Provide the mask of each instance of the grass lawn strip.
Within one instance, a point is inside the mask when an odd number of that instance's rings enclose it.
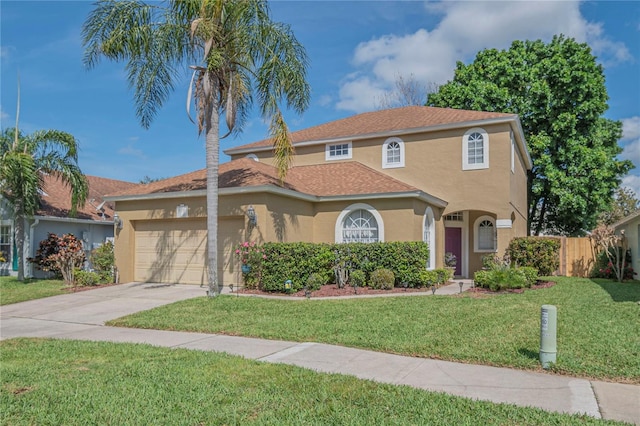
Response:
[[[540,370],[538,358],[541,304],[553,304],[558,308],[558,362],[554,369],[561,374],[627,383],[640,383],[640,290],[640,282],[616,283],[611,281],[556,277],[557,285],[550,288],[527,291],[522,294],[505,294],[479,297],[471,295],[300,301],[296,303],[280,300],[229,296],[190,299],[111,321],[108,325],[213,333],[302,342],[311,341],[406,355],[532,370]]]
[[[223,354],[177,349],[160,348],[144,345],[38,339],[15,339],[0,342],[0,424],[44,424],[86,425],[91,424],[164,425],[231,424],[303,424],[396,425],[400,424],[523,425],[556,424],[560,425],[619,424],[583,416],[549,413],[539,409],[478,401],[415,389],[404,386],[392,386],[335,374],[321,374],[293,366],[263,363]]]
[[[62,280],[47,280],[29,279],[22,282],[18,281],[16,277],[0,277],[0,305],[6,305],[31,300],[68,293],[68,289]]]

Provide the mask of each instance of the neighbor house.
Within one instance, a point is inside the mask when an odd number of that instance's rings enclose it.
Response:
[[[71,190],[63,182],[52,175],[44,175],[44,185],[40,197],[40,207],[34,216],[25,220],[24,233],[25,276],[41,277],[45,275],[25,259],[34,257],[41,241],[46,239],[49,233],[60,235],[71,233],[82,241],[86,254],[114,236],[114,204],[103,199],[105,194],[137,186],[133,183],[87,175],[89,191],[86,203],[78,209],[74,217],[70,217],[71,203]],[[18,256],[14,236],[14,221],[11,206],[0,196],[0,251],[7,262],[0,263],[0,275],[16,275],[18,268]]]
[[[613,224],[617,234],[624,233],[628,244],[628,248],[631,253],[632,264],[631,265],[636,274],[640,273],[640,210],[639,210]],[[640,279],[640,276],[636,275],[635,274],[634,279]]]
[[[457,257],[456,276],[472,278],[473,272],[481,268],[483,256],[495,252],[502,254],[511,239],[527,234],[527,172],[532,166],[518,115],[415,106],[364,113],[291,133],[295,149],[293,164],[284,182],[279,181],[275,167],[272,143],[269,139],[225,150],[232,160],[219,166],[219,275],[223,284],[239,283],[241,276],[232,249],[242,241],[324,242],[427,241],[432,251],[425,267],[442,267],[445,253],[450,251]],[[136,187],[110,195],[105,199],[115,202],[120,219],[116,232],[116,261],[122,281],[206,283],[206,170],[198,171]]]

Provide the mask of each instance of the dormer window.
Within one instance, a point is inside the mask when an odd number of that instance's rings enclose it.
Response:
[[[333,144],[327,144],[325,148],[325,159],[328,161],[332,160],[351,159],[352,157],[352,146],[351,141],[347,143]]]
[[[479,128],[473,128],[466,132],[463,137],[462,149],[463,157],[463,162],[462,166],[463,170],[469,170],[484,169],[489,167],[489,140],[487,132],[483,129]]]
[[[393,168],[404,167],[404,144],[402,140],[396,137],[386,139],[382,147],[382,168]]]

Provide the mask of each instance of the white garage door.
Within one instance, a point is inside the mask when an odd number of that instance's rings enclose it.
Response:
[[[197,284],[207,285],[207,270],[206,261],[207,257],[206,240],[207,232],[205,218],[193,219],[141,221],[135,223],[135,280],[146,282]],[[243,219],[220,219],[218,245],[219,249],[218,272],[223,284],[233,277],[233,256],[231,256],[232,248],[241,241],[243,225]]]

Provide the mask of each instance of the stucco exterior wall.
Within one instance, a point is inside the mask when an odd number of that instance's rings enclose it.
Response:
[[[639,275],[634,275],[634,279],[640,279],[640,217],[639,215],[625,224],[617,227],[616,231],[619,233],[623,230],[627,239],[628,245],[631,252],[633,270]]]

